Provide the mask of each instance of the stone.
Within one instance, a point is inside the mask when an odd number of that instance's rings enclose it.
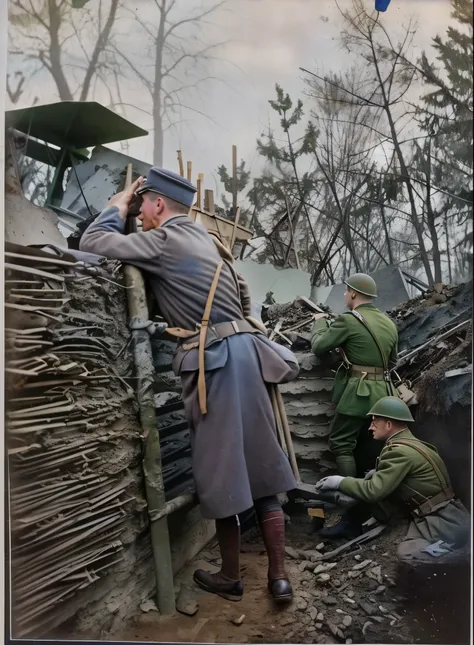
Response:
[[[346,644],[347,645],[352,645],[353,641],[353,640],[349,638],[348,639],[347,638],[345,642]]]
[[[358,571],[363,569],[369,565],[372,561],[371,559],[367,559],[367,560],[362,561],[352,567],[353,570]]]
[[[309,611],[309,615],[311,619],[313,622],[317,620],[318,612],[317,608],[313,606],[314,607],[311,607]]]
[[[197,598],[193,590],[183,585],[181,588],[176,601],[176,610],[180,613],[190,616],[194,616],[198,612],[199,608],[199,603],[197,602]]]
[[[373,625],[374,624],[370,621],[366,621],[363,626],[362,629],[362,634],[365,636],[367,632]]]
[[[300,597],[305,599],[309,599],[311,598],[311,594],[309,592],[302,590],[297,593],[297,595]]]
[[[338,638],[344,639],[344,635],[341,629],[335,625],[335,624],[328,620],[327,622],[326,620],[326,624],[330,631],[333,635],[334,636]]]
[[[351,627],[352,623],[352,617],[349,615],[345,615],[342,620],[342,624],[347,628]]]
[[[363,572],[360,570],[355,570],[357,571],[352,570],[348,572],[348,577],[352,579],[354,579],[360,576]]]
[[[313,573],[316,575],[318,574],[327,572],[331,570],[336,567],[338,563],[322,563],[317,565],[314,569]]]
[[[307,609],[308,605],[307,601],[303,599],[299,599],[296,604],[297,610],[300,611],[304,611]]]
[[[305,614],[300,618],[300,622],[304,625],[308,626],[311,622],[311,618],[310,618],[309,614]]]
[[[283,626],[287,626],[292,624],[295,622],[296,618],[295,616],[287,613],[285,613],[282,617],[280,621],[280,625]]]
[[[328,583],[330,579],[330,575],[327,573],[321,573],[316,577],[316,581],[322,584],[324,584]]]
[[[307,570],[312,569],[314,566],[314,564],[309,561],[305,560],[304,560],[299,563],[298,568],[299,571],[303,572]]]
[[[371,620],[373,620],[380,624],[384,622],[384,618],[380,616],[371,616]]]
[[[315,547],[316,551],[323,551],[325,547],[325,543],[323,542],[321,542]]]
[[[379,585],[375,591],[373,593],[377,595],[382,593],[386,590],[386,586],[384,585]]]
[[[356,561],[360,561],[361,559],[361,555],[358,554],[354,556],[354,558]]]
[[[351,598],[347,597],[348,596],[343,596],[343,600],[344,600],[349,603],[352,604],[356,604],[356,601]]]
[[[389,610],[385,607],[383,605],[379,605],[379,611],[384,614],[388,614],[389,612]]]
[[[368,603],[364,601],[359,601],[359,606],[367,615],[371,616],[375,613],[375,609]]]
[[[381,570],[381,566],[379,565],[377,566],[372,568],[366,571],[366,576],[376,581],[379,585],[383,584],[383,580]]]
[[[320,611],[317,615],[317,621],[321,622],[324,621],[324,614],[321,612]]]
[[[299,560],[300,558],[300,556],[298,552],[290,546],[286,546],[285,549],[285,553],[291,558],[295,560]]]
[[[329,606],[330,605],[336,605],[337,603],[337,599],[332,596],[328,596],[325,598],[323,598],[324,605],[325,604]]]
[[[396,582],[391,577],[387,576],[386,577],[386,582],[388,586],[393,588],[396,587]]]
[[[234,618],[230,621],[235,625],[238,626],[242,625],[245,619],[245,614],[243,614],[236,618]]]
[[[141,611],[145,612],[143,613],[147,613],[150,611],[154,611],[158,612],[158,609],[155,603],[152,599],[146,599],[140,606]]]
[[[347,592],[347,595],[349,598],[353,598],[355,596],[355,592],[352,590],[351,590]]]
[[[317,622],[316,624],[315,622],[315,628],[318,629],[322,629],[323,625],[321,622]]]

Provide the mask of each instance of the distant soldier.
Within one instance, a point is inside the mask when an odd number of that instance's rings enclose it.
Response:
[[[384,397],[375,404],[368,414],[372,416],[371,430],[375,439],[385,442],[375,469],[363,479],[333,475],[320,480],[316,486],[319,491],[339,491],[360,501],[375,505],[373,514],[377,516],[377,507],[380,503],[388,501],[409,511],[412,517],[407,535],[398,547],[397,554],[400,560],[407,562],[434,561],[429,551],[440,554],[440,549],[446,552],[462,547],[468,542],[470,534],[470,515],[454,494],[446,467],[435,447],[416,438],[407,427],[407,423],[414,422],[408,406],[397,397]],[[382,512],[385,516],[388,509],[385,505]]]
[[[396,362],[398,339],[397,327],[391,319],[374,306],[373,299],[377,297],[376,282],[367,274],[355,274],[346,279],[345,303],[349,311],[339,316],[331,323],[326,314],[316,314],[311,340],[312,351],[318,356],[332,350],[341,349],[344,360],[336,374],[332,399],[337,405],[328,445],[335,457],[337,470],[340,475],[356,477],[358,473],[354,453],[359,437],[368,432],[367,413],[380,398],[389,395],[396,395],[396,390],[391,382],[388,367]],[[360,523],[349,510],[341,522],[334,527],[321,531],[324,537],[351,537],[360,530]]]

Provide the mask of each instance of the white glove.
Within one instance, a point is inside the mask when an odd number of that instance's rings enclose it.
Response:
[[[329,476],[322,479],[315,485],[316,490],[320,491],[333,490],[339,490],[340,484],[344,477],[337,475],[332,475],[334,476]]]
[[[376,469],[373,469],[369,471],[365,474],[364,480],[368,480],[372,478],[376,471]]]

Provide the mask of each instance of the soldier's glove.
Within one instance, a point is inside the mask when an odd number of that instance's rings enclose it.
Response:
[[[315,485],[316,491],[339,490],[340,484],[344,477],[337,475],[332,475],[334,476],[329,476],[322,479]]]
[[[364,480],[370,480],[375,473],[376,471],[376,469],[372,469],[367,472],[364,478]]]

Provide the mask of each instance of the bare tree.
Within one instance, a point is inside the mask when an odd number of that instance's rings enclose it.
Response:
[[[418,242],[420,257],[429,283],[433,284],[433,275],[419,203],[408,163],[410,153],[404,149],[402,133],[406,128],[412,116],[405,102],[405,97],[410,90],[415,74],[415,70],[408,70],[403,62],[415,32],[413,23],[408,25],[400,43],[394,43],[389,33],[378,19],[378,14],[369,13],[362,0],[353,0],[353,8],[342,12],[347,26],[342,35],[343,42],[349,51],[357,53],[366,63],[366,78],[360,90],[356,91],[349,86],[329,77],[322,77],[312,72],[304,71],[333,87],[340,94],[334,99],[358,107],[365,107],[373,111],[372,123],[368,122],[360,125],[370,128],[378,134],[378,143],[383,149],[392,148],[398,165],[399,176],[405,187],[407,198],[408,214]]]
[[[119,6],[119,0],[100,0],[88,6],[88,2],[78,2],[74,0],[11,0],[9,20],[10,26],[10,59],[29,80],[38,73],[46,71],[54,81],[60,99],[85,101],[93,94],[94,84],[98,79],[108,86],[113,63],[107,53]],[[32,69],[28,76],[25,69]]]
[[[185,119],[185,113],[192,113],[207,117],[205,113],[197,107],[194,101],[200,98],[203,85],[207,81],[216,79],[208,73],[208,66],[217,59],[214,53],[223,43],[206,44],[201,37],[201,31],[208,23],[209,17],[225,4],[226,0],[215,1],[209,6],[188,13],[188,0],[153,0],[150,4],[151,11],[147,11],[145,15],[135,10],[129,10],[139,30],[132,28],[133,46],[127,46],[125,39],[112,47],[116,56],[123,64],[122,73],[126,69],[146,91],[145,96],[141,97],[139,111],[152,115],[153,143],[153,163],[162,166],[163,156],[164,133]],[[128,53],[138,52],[139,56]],[[184,16],[179,18],[179,11]]]

